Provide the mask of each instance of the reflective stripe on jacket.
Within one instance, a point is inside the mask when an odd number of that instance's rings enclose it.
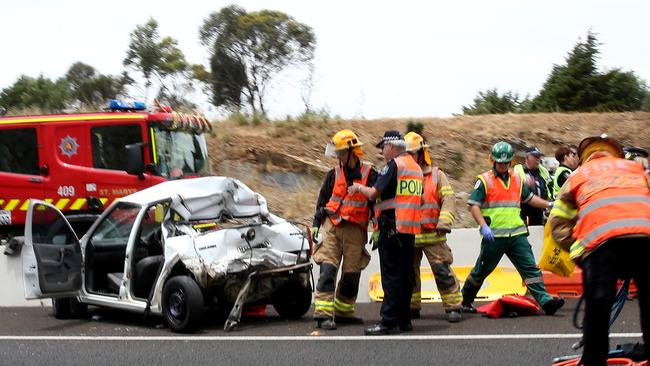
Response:
[[[335,179],[331,197],[325,207],[325,210],[329,218],[334,225],[338,225],[343,220],[357,224],[366,230],[368,224],[370,211],[368,205],[368,199],[360,192],[352,194],[347,193],[347,183],[343,168],[340,165],[335,168]],[[361,178],[353,182],[366,186],[371,168],[370,166],[360,162]]]
[[[379,217],[381,210],[390,209],[395,209],[396,230],[400,233],[409,234],[418,234],[421,230],[421,198],[423,191],[422,183],[423,179],[422,171],[418,164],[415,162],[410,154],[404,153],[394,159],[397,169],[397,188],[395,198],[379,202],[376,206],[376,216]]]
[[[421,223],[422,229],[430,231],[436,228],[440,214],[440,201],[438,193],[438,169],[434,166],[430,173],[424,176],[423,183],[422,212],[421,211],[422,218]]]
[[[491,170],[478,176],[483,183],[486,190],[486,196],[484,201],[481,205],[481,211],[483,216],[489,219],[489,225],[493,232],[495,237],[509,237],[527,233],[527,229],[523,221],[520,216],[520,210],[521,196],[523,187],[522,182],[522,176],[509,169],[509,180],[507,185],[500,179],[494,176],[493,170]]]
[[[552,195],[552,199],[556,198],[561,188],[561,187],[558,183],[558,179],[564,172],[568,172],[570,173],[573,171],[569,168],[564,166],[559,166],[555,172],[553,179]]]
[[[640,164],[635,162],[613,157],[602,157],[590,161],[584,164],[571,175],[566,183],[577,204],[577,221],[573,231],[573,237],[578,240],[571,246],[570,254],[572,258],[580,258],[587,254],[608,239],[619,236],[636,234],[650,236],[650,192],[643,168]]]

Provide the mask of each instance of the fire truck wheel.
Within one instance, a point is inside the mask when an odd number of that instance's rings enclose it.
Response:
[[[172,331],[177,332],[190,332],[196,328],[203,316],[205,309],[204,300],[201,290],[196,282],[191,278],[187,276],[176,276],[168,280],[164,287],[162,301],[163,315],[166,322]]]
[[[299,283],[300,282],[290,280],[280,287],[272,296],[272,305],[281,317],[289,319],[299,319],[311,308],[312,292],[310,287],[306,287]]]
[[[52,299],[52,304],[53,314],[56,319],[71,319],[78,318],[84,316],[87,312],[87,304],[79,302],[76,298],[65,297],[67,298],[62,298]]]

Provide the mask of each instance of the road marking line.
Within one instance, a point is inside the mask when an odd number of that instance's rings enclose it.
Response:
[[[571,334],[508,334],[504,335],[498,334],[458,335],[400,335],[378,336],[0,336],[0,341],[17,340],[35,340],[88,341],[206,341],[226,341],[230,340],[243,341],[297,341],[320,340],[324,341],[349,340],[357,340],[361,341],[376,340],[403,340],[407,341],[422,340],[498,340],[521,339],[579,339],[583,335],[579,333],[573,333]],[[642,333],[612,333],[609,338],[637,338],[642,336]]]

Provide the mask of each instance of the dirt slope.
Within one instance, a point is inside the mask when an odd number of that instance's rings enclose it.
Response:
[[[230,122],[216,122],[215,135],[208,140],[213,173],[237,177],[265,196],[274,212],[290,219],[310,223],[322,177],[336,161],[323,156],[324,146],[334,133],[343,128],[353,129],[365,144],[366,159],[380,167],[384,164],[374,145],[386,129],[406,130],[407,121],[416,121],[423,124],[425,137],[431,147],[432,160],[449,175],[458,199],[458,226],[473,225],[464,205],[477,174],[490,168],[487,157],[490,147],[496,142],[504,138],[520,149],[527,145],[536,145],[548,156],[552,156],[557,147],[567,144],[576,144],[585,136],[607,133],[627,144],[650,148],[650,113],[592,113],[588,114],[547,114],[464,116],[448,118],[358,120],[335,120],[306,123],[298,122],[268,122],[257,125],[242,125]]]

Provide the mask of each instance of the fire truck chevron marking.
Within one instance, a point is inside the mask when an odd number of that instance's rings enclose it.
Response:
[[[86,199],[80,198],[78,199],[76,199],[69,209],[73,210],[78,210],[86,203]]]
[[[29,206],[30,200],[28,199],[26,200],[25,200],[23,204],[20,206],[20,210],[23,211],[27,211],[27,210]]]
[[[20,202],[20,200],[18,199],[10,199],[6,206],[5,205],[5,210],[12,211]]]
[[[17,210],[22,211],[27,211],[29,207],[30,201],[29,199],[22,201],[19,199],[11,199],[7,200],[3,199],[0,199],[0,209],[8,211],[13,211]],[[54,204],[59,210],[65,209],[68,204],[71,200],[66,198],[60,199],[53,203],[54,199],[50,198],[46,198],[42,200],[53,205]],[[83,198],[79,198],[74,200],[72,204],[67,208],[70,210],[79,210],[83,208],[87,203],[87,199]],[[110,200],[106,196],[99,199],[103,205],[106,206],[106,203]],[[111,203],[117,201],[120,197],[116,197]]]
[[[65,198],[64,199],[60,199],[55,205],[57,209],[62,210],[64,209],[70,200]]]

